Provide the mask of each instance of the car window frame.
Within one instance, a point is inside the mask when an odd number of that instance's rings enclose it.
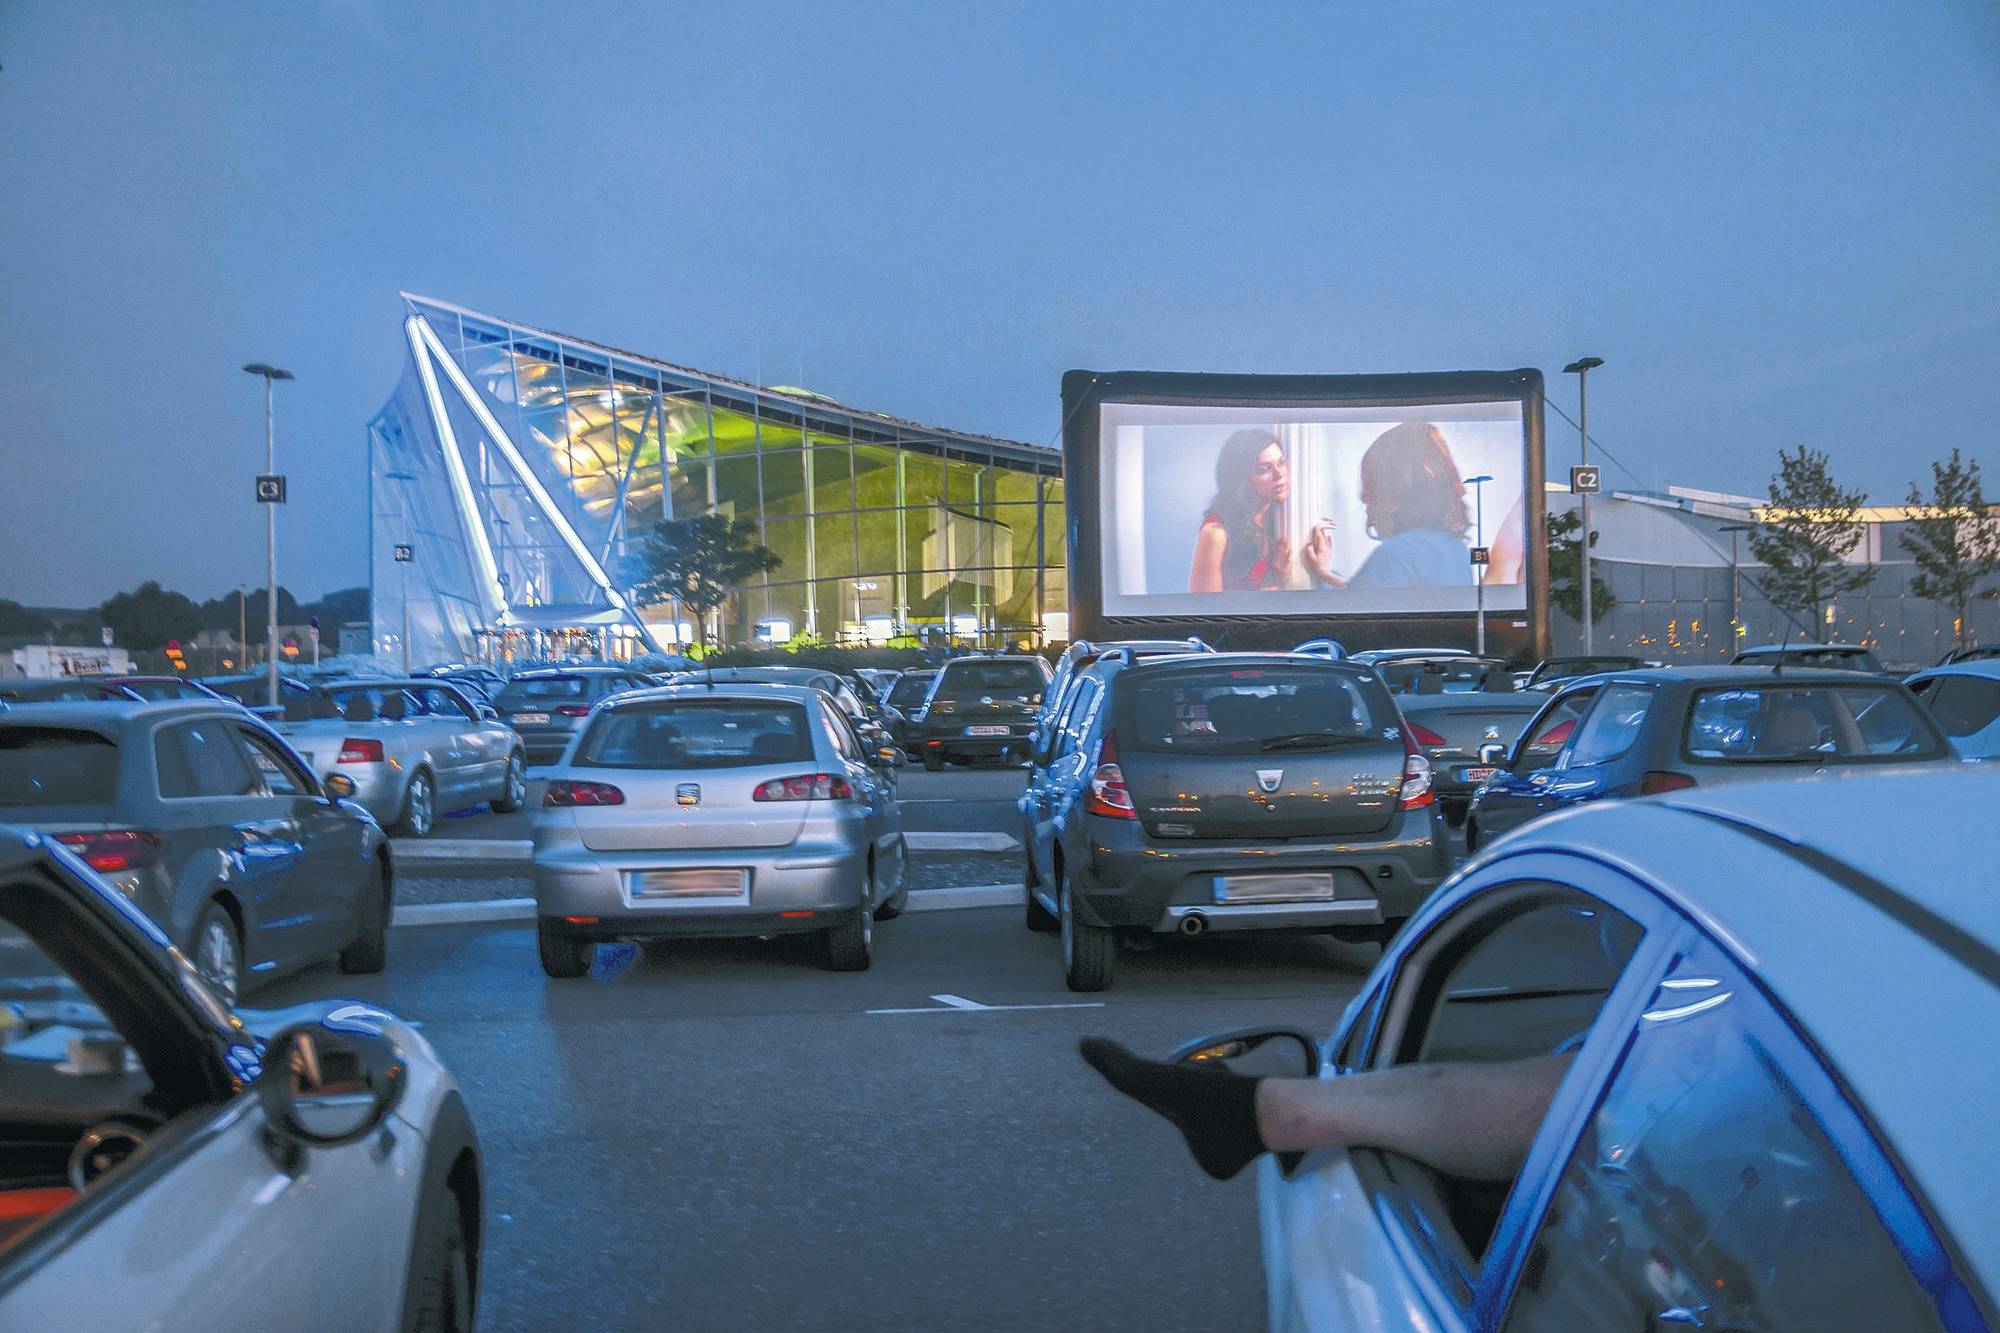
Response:
[[[1790,761],[1751,757],[1735,758],[1697,755],[1690,745],[1697,707],[1705,697],[1734,690],[1765,691],[1786,686],[1785,681],[1761,681],[1703,685],[1688,692],[1683,700],[1675,758],[1679,764],[1716,769],[1751,768],[1791,762],[1801,767],[1811,765],[1832,768],[1861,767],[1872,765],[1935,762],[1956,757],[1958,752],[1921,697],[1913,696],[1907,701],[1920,728],[1928,730],[1936,746],[1927,753],[1853,754],[1822,755],[1815,761]],[[1875,689],[1893,696],[1902,682],[1855,672],[1856,680],[1846,681],[1820,679],[1804,682],[1799,688],[1819,688],[1837,692]],[[1859,715],[1851,718],[1858,730]]]
[[[167,719],[150,731],[149,760],[153,768],[151,798],[166,802],[241,800],[254,797],[264,789],[263,775],[242,752],[240,746],[233,749],[244,766],[247,776],[255,780],[255,789],[229,794],[195,792],[187,795],[169,796],[163,788],[159,746],[166,737],[183,729],[208,721],[223,726],[232,737],[236,725],[234,720],[217,714],[212,716],[180,717]]]
[[[822,727],[834,749],[835,757],[852,764],[866,766],[866,752],[838,700],[827,691],[820,690],[821,698],[817,701]]]
[[[477,713],[461,690],[454,685],[440,682],[424,685],[419,700],[426,706],[426,715],[443,718],[452,717],[450,713],[442,711],[433,704],[430,696],[434,694],[443,698],[461,716],[453,719],[474,722],[480,721]]]
[[[1649,724],[1653,722],[1653,710],[1661,705],[1662,691],[1656,682],[1614,680],[1602,681],[1591,704],[1579,717],[1563,747],[1547,767],[1558,772],[1579,768],[1607,768],[1622,762],[1642,747]],[[1614,692],[1620,690],[1640,691],[1647,695],[1646,709],[1637,726],[1632,729],[1628,743],[1617,753],[1603,758],[1580,763],[1575,756],[1580,743],[1587,733],[1589,725]]]
[[[1051,730],[1051,747],[1049,757],[1051,763],[1080,749],[1088,727],[1088,715],[1103,697],[1107,688],[1103,680],[1088,674],[1078,673]]]
[[[1534,714],[1515,742],[1506,759],[1505,768],[1519,773],[1518,765],[1526,756],[1535,738],[1543,729],[1543,720],[1552,716],[1570,701],[1582,697],[1584,704],[1572,726],[1571,737],[1575,734],[1576,726],[1588,712],[1597,692],[1603,688],[1601,681],[1564,689],[1553,695],[1540,711]],[[1560,745],[1544,767],[1552,765],[1561,752]],[[1565,737],[1564,744],[1568,743],[1569,737]]]
[[[282,768],[289,773],[298,789],[297,793],[284,793],[271,790],[267,776],[252,758],[251,766],[263,787],[265,796],[316,799],[324,794],[317,779],[278,738],[239,721],[232,724],[239,738],[246,745],[262,746]]]
[[[1671,904],[1659,902],[1669,926],[1661,932],[1651,986],[1618,1035],[1617,1043],[1600,1045],[1587,1095],[1572,1096],[1568,1079],[1549,1113],[1552,1122],[1559,1104],[1571,1118],[1558,1142],[1546,1122],[1517,1179],[1530,1182],[1528,1195],[1517,1189],[1500,1216],[1482,1276],[1492,1278],[1477,1309],[1481,1328],[1502,1330],[1523,1268],[1587,1128],[1624,1067],[1635,1039],[1638,1019],[1676,967],[1699,946],[1712,949],[1741,977],[1757,1018],[1757,1034],[1777,1070],[1812,1116],[1918,1283],[1937,1303],[1940,1324],[1952,1330],[1966,1325],[1946,1310],[1947,1299],[1976,1319],[1984,1308],[1980,1293],[1961,1270],[1953,1249],[1930,1221],[1934,1214],[1862,1109],[1849,1099],[1840,1079],[1783,1003],[1766,989],[1735,945],[1710,933]],[[1942,1294],[1917,1273],[1912,1251],[1920,1249],[1945,1270]]]
[[[1671,959],[1671,947],[1685,923],[1652,888],[1623,871],[1562,851],[1522,853],[1474,870],[1447,895],[1434,898],[1393,941],[1378,968],[1368,1001],[1350,1010],[1328,1047],[1356,1060],[1350,1065],[1328,1060],[1322,1079],[1373,1068],[1388,1042],[1399,1040],[1408,1023],[1407,1006],[1399,1002],[1421,951],[1437,945],[1440,930],[1465,930],[1467,911],[1483,917],[1510,909],[1520,891],[1570,890],[1600,900],[1638,924],[1645,931],[1586,1034],[1501,1209],[1491,1240],[1474,1273],[1444,1271],[1437,1239],[1410,1221],[1407,1204],[1397,1209],[1388,1193],[1402,1190],[1374,1149],[1345,1149],[1379,1224],[1398,1228],[1388,1240],[1400,1253],[1423,1260],[1423,1274],[1469,1326],[1478,1326],[1502,1280],[1510,1293],[1520,1258],[1506,1247],[1521,1225],[1516,1213],[1532,1206],[1536,1225],[1547,1204],[1535,1182],[1550,1156],[1565,1163],[1626,1042]]]

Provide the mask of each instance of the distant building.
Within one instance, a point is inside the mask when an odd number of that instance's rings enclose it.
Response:
[[[881,642],[904,634],[992,643],[1067,637],[1063,493],[1058,450],[901,421],[793,388],[763,388],[405,294],[402,333],[407,360],[398,388],[369,426],[372,648],[379,657],[400,658],[406,597],[413,662],[670,651],[695,636],[691,617],[673,605],[637,606],[630,597],[642,538],[658,520],[711,511],[752,519],[784,565],[733,601],[711,629],[725,642],[813,635],[825,642]]]

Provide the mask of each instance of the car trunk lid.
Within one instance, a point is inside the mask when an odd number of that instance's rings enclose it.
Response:
[[[551,782],[573,781],[609,784],[624,796],[621,804],[578,805],[574,810],[580,842],[592,851],[670,851],[697,848],[764,848],[785,846],[795,840],[809,813],[822,802],[810,800],[757,801],[754,793],[765,782],[810,774],[811,763],[766,766],[677,770],[572,769],[551,777]]]

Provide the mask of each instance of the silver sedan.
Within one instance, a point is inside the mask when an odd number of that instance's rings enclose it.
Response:
[[[498,813],[520,810],[527,794],[522,740],[487,707],[475,703],[453,684],[432,680],[354,682],[317,689],[308,695],[287,697],[280,729],[319,776],[345,778],[354,785],[351,795],[385,826],[418,838],[429,834],[439,813],[487,803]]]
[[[863,970],[872,960],[875,919],[891,919],[907,906],[906,859],[891,752],[868,751],[838,705],[821,690],[797,686],[732,684],[676,686],[625,694],[601,703],[552,771],[535,823],[533,860],[541,963],[550,977],[574,978],[589,970],[598,941],[625,938],[818,934],[833,971]]]

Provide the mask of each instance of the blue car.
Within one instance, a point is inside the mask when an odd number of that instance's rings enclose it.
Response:
[[[1473,796],[1465,824],[1469,850],[1551,811],[1588,803],[1780,775],[1810,774],[1866,765],[1959,762],[1951,746],[1906,686],[1891,679],[1842,670],[1752,666],[1695,666],[1618,672],[1584,678],[1559,689],[1504,756],[1494,750],[1495,771]]]

